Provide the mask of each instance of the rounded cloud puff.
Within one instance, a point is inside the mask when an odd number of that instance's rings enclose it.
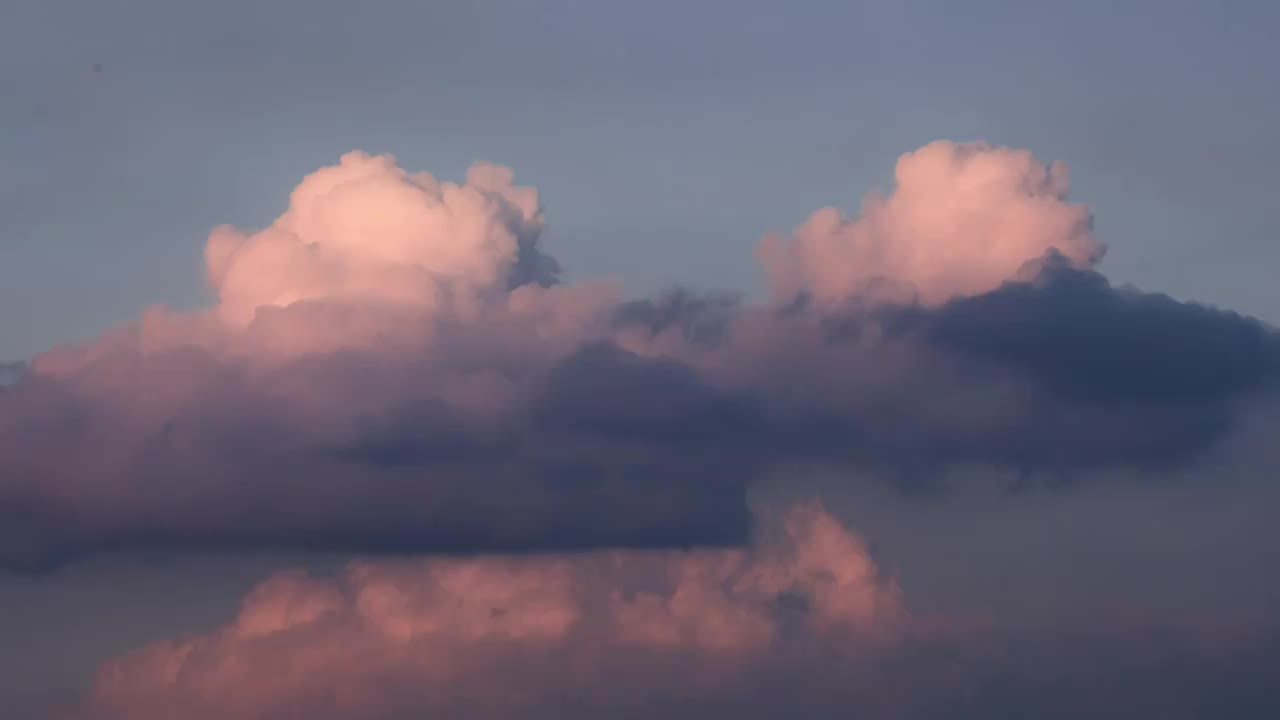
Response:
[[[305,300],[342,300],[433,308],[449,301],[465,307],[521,282],[552,280],[555,265],[537,249],[544,222],[535,189],[515,185],[510,169],[490,164],[474,165],[463,184],[443,182],[426,173],[411,174],[400,168],[392,156],[354,152],[344,155],[338,164],[312,173],[293,191],[287,211],[268,228],[248,235],[225,225],[212,231],[205,253],[209,280],[219,296],[218,316],[231,325],[246,326],[261,308],[286,306]]]
[[[832,643],[843,651],[864,654],[895,639],[907,620],[896,584],[880,575],[861,540],[814,504],[790,509],[760,545],[749,549],[445,559],[397,563],[357,563],[333,581],[287,571],[268,580],[247,596],[239,616],[228,625],[191,639],[154,645],[106,664],[100,671],[88,711],[89,717],[161,718],[181,709],[182,717],[270,718],[301,712],[310,717],[377,718],[394,713],[397,702],[413,708],[481,708],[501,716],[527,713],[526,703],[554,703],[558,694],[614,688],[610,703],[648,683],[673,683],[687,693],[712,692],[787,641]]]
[[[269,227],[249,233],[224,224],[211,231],[204,252],[207,280],[218,296],[215,308],[180,314],[163,307],[148,308],[139,322],[111,331],[92,344],[54,349],[35,358],[35,369],[45,374],[66,375],[116,351],[164,352],[193,346],[254,361],[286,359],[351,349],[381,353],[419,353],[434,341],[440,323],[479,325],[486,321],[525,324],[543,336],[579,333],[613,302],[615,291],[604,283],[559,286],[557,262],[539,248],[545,221],[536,189],[514,184],[513,170],[486,162],[473,165],[462,183],[441,181],[426,172],[411,173],[398,166],[395,157],[355,151],[343,155],[337,164],[310,173],[292,191],[287,209]]]
[[[837,208],[823,208],[813,213],[788,239],[773,235],[765,239],[759,250],[775,297],[786,303],[802,292],[823,304],[839,303],[855,296],[896,300],[913,299],[925,305],[938,305],[954,297],[982,294],[1016,277],[1020,268],[1054,250],[1078,268],[1092,267],[1105,251],[1092,234],[1091,215],[1085,206],[1067,202],[1068,174],[1062,163],[1042,165],[1030,152],[977,143],[938,141],[900,157],[895,168],[896,188],[887,196],[871,195],[858,217],[848,218]]]

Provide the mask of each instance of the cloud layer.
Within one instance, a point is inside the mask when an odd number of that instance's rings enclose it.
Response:
[[[209,631],[145,647],[102,665],[84,702],[66,717],[80,720],[203,718],[365,720],[417,717],[468,718],[708,717],[771,718],[791,711],[818,718],[1163,717],[1266,717],[1280,708],[1269,687],[1280,644],[1272,626],[1097,624],[1065,631],[1012,632],[951,618],[912,617],[895,582],[879,571],[862,541],[814,503],[804,503],[764,519],[747,549],[597,552],[571,555],[477,557],[353,563],[337,577],[323,578],[296,571],[279,572],[248,594],[234,620]]]
[[[938,142],[901,157],[892,193],[869,201],[856,219],[821,210],[788,240],[768,239],[760,252],[776,294],[763,304],[681,290],[654,299],[625,301],[609,284],[560,284],[557,264],[540,249],[545,219],[536,193],[499,166],[477,164],[460,185],[401,170],[391,157],[353,153],[302,180],[281,217],[260,232],[216,228],[205,250],[216,306],[189,314],[158,308],[86,345],[53,349],[0,389],[0,567],[36,569],[103,552],[292,550],[375,553],[458,553],[744,545],[751,535],[746,497],[754,481],[779,467],[808,463],[836,468],[850,483],[885,477],[906,491],[929,488],[938,472],[954,465],[992,465],[1065,480],[1107,468],[1166,469],[1200,461],[1230,432],[1246,406],[1266,402],[1280,366],[1278,334],[1251,318],[1110,284],[1095,268],[1103,253],[1087,209],[1068,201],[1065,170],[1006,147]]]
[[[497,717],[527,716],[535,707],[550,710],[571,698],[623,708],[666,686],[680,686],[694,696],[715,697],[722,687],[788,644],[827,642],[868,655],[893,643],[907,619],[894,583],[880,576],[860,540],[814,505],[798,506],[771,522],[761,543],[750,549],[682,552],[611,552],[569,556],[493,557],[353,565],[332,581],[287,571],[267,580],[247,597],[237,618],[225,627],[181,641],[156,645],[109,663],[100,671],[89,706],[91,717],[162,718],[178,713],[190,718],[391,717],[397,712],[474,712]]]
[[[541,241],[546,222],[537,193],[504,168],[480,163],[458,184],[402,170],[391,157],[352,153],[302,180],[279,219],[256,232],[220,226],[210,234],[204,260],[217,303],[189,314],[158,307],[94,340],[0,370],[0,570],[34,570],[107,554],[282,551],[363,555],[335,577],[281,571],[256,588],[226,625],[143,648],[103,664],[77,720],[473,717],[878,717],[1274,717],[1269,671],[1280,661],[1275,622],[1152,627],[1103,619],[1056,634],[912,613],[896,582],[881,572],[863,540],[813,502],[778,513],[752,491],[814,469],[827,487],[884,481],[907,498],[940,496],[975,475],[1072,485],[1179,478],[1214,482],[1194,469],[1261,445],[1223,441],[1273,435],[1280,335],[1254,318],[1112,284],[1099,270],[1104,252],[1087,209],[1068,200],[1066,168],[1005,147],[937,142],[901,157],[890,192],[869,198],[855,217],[820,209],[788,237],[770,236],[758,249],[772,292],[764,302],[679,288],[655,298],[628,299],[610,283],[564,283]]]

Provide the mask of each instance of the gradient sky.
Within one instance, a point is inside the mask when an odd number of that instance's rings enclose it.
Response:
[[[855,210],[866,191],[889,186],[895,157],[937,139],[988,140],[1069,164],[1073,198],[1092,208],[1110,280],[1223,306],[1279,324],[1280,221],[1273,207],[1280,127],[1280,5],[1262,0],[1078,2],[875,0],[852,2],[477,0],[473,2],[332,2],[8,0],[0,11],[0,361],[23,360],[58,344],[90,338],[156,302],[186,309],[209,303],[201,251],[212,226],[260,227],[279,215],[298,179],[353,149],[393,153],[404,167],[455,180],[480,158],[507,165],[542,194],[551,224],[544,244],[573,279],[616,275],[638,296],[676,284],[764,293],[754,249],[766,232],[790,230],[824,204]],[[1271,513],[1277,491],[1223,478],[1215,492],[1175,484],[1149,499],[1126,488],[1026,500],[979,494],[922,510],[899,498],[846,494],[834,509],[864,534],[919,608],[1057,620],[1107,604],[1158,614],[1225,608],[1274,613],[1280,606],[1280,584],[1261,568],[1280,561]],[[105,559],[43,574],[0,574],[0,694],[23,714],[79,689],[97,662],[151,641],[223,623],[248,588],[278,567],[306,562],[327,569],[331,558],[212,557],[181,563],[152,558]]]

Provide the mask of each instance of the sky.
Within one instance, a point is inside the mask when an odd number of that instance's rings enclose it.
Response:
[[[1274,318],[1280,314],[1268,277],[1276,219],[1267,211],[1280,93],[1268,76],[1277,53],[1268,41],[1278,13],[1268,2],[1131,2],[801,2],[782,14],[752,3],[378,2],[367,8],[341,3],[17,2],[6,3],[2,50],[3,261],[0,265],[0,358],[21,360],[56,343],[82,339],[155,301],[190,307],[205,300],[197,254],[208,228],[220,223],[259,226],[277,215],[296,179],[352,149],[393,153],[408,166],[454,177],[479,158],[508,165],[540,189],[555,212],[548,241],[573,276],[622,275],[637,294],[676,282],[750,290],[760,282],[748,249],[766,232],[788,229],[819,205],[855,206],[863,193],[888,182],[894,157],[935,139],[987,139],[1069,163],[1078,197],[1092,207],[1111,246],[1108,268],[1117,279]]]
[[[1267,686],[1280,667],[1280,533],[1275,528],[1280,323],[1273,168],[1280,162],[1277,7],[1267,2],[753,2],[220,2],[10,0],[0,17],[0,644],[0,715],[31,719],[280,718],[699,716],[1023,717],[1275,717]]]

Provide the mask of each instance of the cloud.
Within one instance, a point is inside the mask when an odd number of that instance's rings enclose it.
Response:
[[[852,483],[886,478],[905,491],[918,490],[951,465],[992,465],[1062,479],[1111,468],[1163,471],[1204,461],[1252,407],[1269,401],[1280,362],[1276,332],[1246,317],[1110,284],[1094,268],[1101,254],[1085,208],[1065,202],[1065,171],[1005,147],[936,143],[901,158],[895,192],[868,205],[859,219],[805,232],[765,253],[766,267],[786,280],[770,303],[679,289],[659,298],[624,301],[609,284],[562,284],[539,242],[546,222],[535,190],[515,185],[510,170],[481,163],[460,184],[405,172],[390,157],[353,153],[302,180],[281,217],[260,232],[214,229],[205,255],[217,305],[191,314],[155,308],[93,342],[45,352],[17,382],[0,388],[0,568],[43,568],[104,552],[289,550],[401,554],[740,546],[749,541],[748,493],[758,478],[790,465],[828,465]]]
[[[747,454],[767,447],[776,459],[871,467],[911,486],[951,465],[984,464],[1067,478],[1093,470],[1114,469],[1162,471],[1198,462],[1236,428],[1244,407],[1270,401],[1280,370],[1280,335],[1253,318],[1130,288],[1114,287],[1096,271],[1076,269],[1052,253],[989,293],[953,299],[936,307],[880,301],[823,306],[802,301],[780,308],[737,307],[680,292],[659,301],[623,305],[616,320],[628,347],[683,358],[768,419],[769,431],[738,436]]]
[[[672,446],[667,426],[682,412],[721,413],[714,394],[697,395],[698,381],[668,389],[660,360],[638,360],[592,368],[602,383],[648,383],[650,401],[671,398],[678,406],[631,407],[612,413],[615,424],[602,429],[591,427],[592,410],[566,381],[562,366],[588,372],[575,356],[542,370],[534,356],[524,355],[516,371],[545,375],[541,381],[504,375],[503,369],[469,364],[465,373],[446,372],[431,363],[406,363],[366,356],[325,356],[265,367],[221,361],[203,350],[166,353],[109,355],[75,374],[76,384],[40,377],[11,389],[4,399],[14,421],[3,435],[7,469],[2,508],[9,521],[0,557],[8,566],[38,568],[101,551],[305,549],[312,551],[398,553],[739,544],[746,539],[744,480],[698,456],[699,446]]]
[[[769,236],[759,249],[775,296],[785,301],[798,293],[806,293],[820,303],[835,303],[870,293],[913,299],[931,307],[956,297],[985,293],[1014,278],[1020,267],[1054,249],[1076,267],[1088,268],[1100,261],[1105,249],[1093,236],[1091,216],[1086,207],[1066,201],[1069,183],[1066,166],[1058,163],[1043,165],[1030,152],[977,143],[938,141],[900,157],[895,168],[896,187],[888,196],[870,195],[857,218],[847,218],[836,207],[818,210],[788,238]]]
[[[536,190],[514,185],[511,170],[487,163],[472,166],[463,185],[439,181],[427,173],[410,174],[398,167],[393,156],[352,152],[343,156],[338,165],[322,169],[306,177],[291,193],[288,210],[269,227],[249,235],[223,226],[211,233],[205,252],[209,282],[219,295],[218,315],[231,325],[248,325],[263,308],[284,307],[303,301],[336,298],[438,309],[457,305],[466,311],[513,286],[532,282],[553,283],[558,269],[537,247],[545,223]]]
[[[402,171],[391,157],[353,153],[302,180],[282,215],[264,230],[214,229],[205,252],[214,305],[188,314],[158,307],[86,344],[54,349],[7,373],[0,390],[0,568],[39,569],[109,553],[289,551],[362,555],[335,578],[283,571],[256,588],[226,625],[140,649],[104,664],[77,717],[86,720],[169,718],[630,717],[967,717],[1275,715],[1268,682],[1280,652],[1270,618],[1246,628],[1152,628],[1092,617],[1087,627],[1042,632],[916,614],[858,537],[814,503],[772,515],[752,491],[786,482],[796,468],[819,470],[825,487],[887,481],[910,504],[922,490],[943,496],[972,471],[1081,483],[1211,480],[1222,453],[1259,453],[1273,433],[1280,335],[1253,318],[1109,283],[1088,209],[1068,202],[1065,170],[1020,151],[980,144],[935,143],[900,159],[892,193],[869,200],[855,219],[820,210],[789,239],[768,239],[760,252],[774,292],[767,302],[678,288],[656,298],[625,299],[611,284],[565,284],[540,242],[546,223],[537,194],[500,166],[478,164],[460,184]]]
[[[791,711],[810,717],[944,718],[1043,717],[1268,717],[1278,709],[1270,679],[1280,651],[1274,624],[1240,626],[1230,622],[1147,624],[1096,618],[1086,626],[1029,630],[911,614],[897,583],[879,570],[861,539],[814,503],[804,503],[762,518],[756,541],[745,549],[599,552],[568,555],[476,557],[354,563],[334,578],[283,570],[248,593],[234,620],[189,637],[159,642],[103,663],[84,702],[68,716],[83,720],[234,717],[255,720],[294,717],[352,720],[418,717],[564,718],[611,717],[775,717]]]
[[[1096,272],[1073,270],[1053,260],[1031,282],[1008,284],[988,294],[955,300],[927,321],[927,332],[936,342],[1037,374],[1058,393],[1113,402],[1187,402],[1253,391],[1271,381],[1280,367],[1280,336],[1255,319],[1130,288],[1113,288]]]
[[[645,702],[651,692],[677,686],[694,701],[711,699],[785,646],[829,643],[868,656],[894,643],[907,617],[895,584],[880,574],[861,541],[815,505],[807,503],[772,519],[758,544],[746,550],[652,551],[353,564],[337,579],[321,579],[294,572],[279,573],[248,594],[234,622],[186,640],[157,644],[105,664],[98,674],[85,716],[139,720],[181,713],[185,717],[392,717],[397,712],[475,713],[503,718],[548,712],[569,700],[602,709]]]

